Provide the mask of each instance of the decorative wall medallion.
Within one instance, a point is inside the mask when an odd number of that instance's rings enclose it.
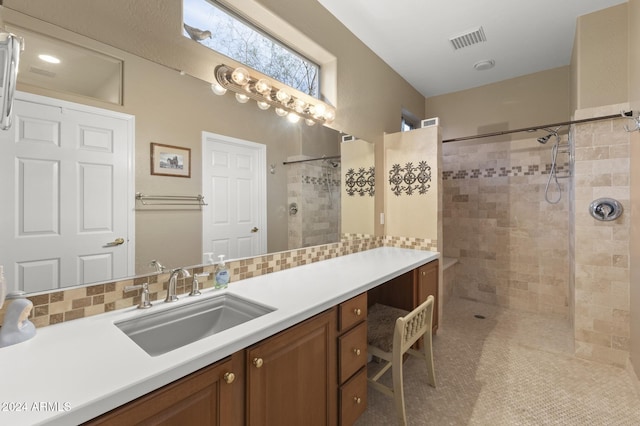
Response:
[[[345,175],[346,192],[349,196],[353,196],[357,194],[361,196],[369,195],[370,196],[374,196],[375,192],[375,169],[373,166],[368,169],[360,168],[357,172],[353,169],[349,169]]]
[[[403,169],[400,164],[394,164],[389,172],[389,182],[392,187],[391,189],[396,196],[400,196],[403,192],[410,196],[416,191],[420,194],[426,194],[431,185],[427,183],[431,181],[431,168],[426,161],[420,161],[416,167],[412,162],[407,162]]]

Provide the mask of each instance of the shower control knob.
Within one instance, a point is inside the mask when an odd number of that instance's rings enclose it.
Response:
[[[614,199],[610,198],[600,198],[592,202],[589,207],[589,211],[592,217],[597,220],[602,221],[612,221],[616,219],[621,216],[623,209],[622,204],[618,201]]]

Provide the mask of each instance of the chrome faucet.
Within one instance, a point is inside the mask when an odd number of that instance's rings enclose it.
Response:
[[[191,276],[189,272],[183,268],[176,268],[172,269],[169,281],[165,302],[174,302],[178,300],[176,293],[176,287],[178,275],[181,275],[182,278],[186,278]]]

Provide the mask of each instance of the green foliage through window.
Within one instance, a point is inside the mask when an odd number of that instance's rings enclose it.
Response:
[[[298,54],[275,39],[267,35],[246,21],[225,9],[214,1],[202,0],[183,0],[183,9],[184,35],[211,49],[227,56],[283,83],[309,95],[319,98],[319,66]]]

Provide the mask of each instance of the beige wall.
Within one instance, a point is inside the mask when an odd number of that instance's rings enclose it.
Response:
[[[577,21],[572,60],[572,96],[571,100],[572,110],[589,108],[626,102],[627,98],[627,60],[628,56],[627,17],[627,3],[623,4],[579,17]]]
[[[376,188],[366,184],[360,186],[355,182],[351,184],[346,182],[346,173],[352,169],[356,176],[352,179],[356,180],[360,177],[365,180],[370,175],[369,171],[375,164],[375,146],[371,143],[361,139],[341,143],[342,179],[342,226],[346,233],[371,235],[375,235],[375,205],[374,198],[368,194],[367,190]]]
[[[426,99],[426,117],[439,117],[441,121],[443,140],[454,138],[568,121],[570,116],[569,105],[569,67],[561,67],[450,94],[437,96]],[[499,140],[510,140],[511,136],[504,136]]]
[[[441,223],[438,219],[440,196],[441,171],[440,167],[441,147],[441,141],[438,125],[414,130],[407,132],[399,132],[385,135],[384,144],[385,166],[384,170],[385,180],[382,184],[386,193],[385,200],[385,234],[391,236],[423,238],[438,242],[438,246],[442,247],[439,238]],[[428,168],[423,171],[430,178],[421,187],[419,180],[412,183],[402,180],[412,173],[415,181],[421,172],[418,168],[424,163]],[[392,175],[400,177],[396,192],[389,181]],[[398,168],[398,174],[394,173],[394,168]],[[411,170],[407,169],[411,164]]]
[[[633,217],[631,222],[630,237],[631,244],[630,249],[630,290],[631,328],[630,332],[631,346],[631,361],[637,377],[640,377],[640,284],[640,235],[640,219],[636,216],[640,216],[640,132],[636,131],[630,135],[631,158],[630,162],[631,176],[631,213]],[[628,53],[629,103],[631,108],[637,116],[640,110],[640,24],[640,0],[629,0],[628,5],[629,38],[628,47]]]

